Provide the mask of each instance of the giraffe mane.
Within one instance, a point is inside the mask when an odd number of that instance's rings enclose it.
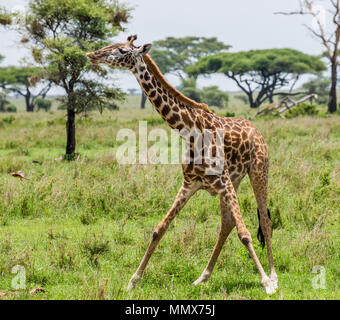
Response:
[[[201,109],[209,113],[213,113],[209,108],[207,104],[201,103],[199,103],[187,97],[170,84],[167,81],[161,72],[156,64],[148,54],[147,54],[142,57],[144,57],[144,61],[152,73],[156,76],[158,81],[173,95],[173,97],[184,103],[186,105],[190,107],[195,108]]]

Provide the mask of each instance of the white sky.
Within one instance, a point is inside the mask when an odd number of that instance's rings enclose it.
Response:
[[[312,26],[312,18],[307,16],[293,16],[273,15],[278,11],[292,11],[298,8],[298,0],[204,0],[124,0],[134,9],[131,22],[127,26],[127,32],[122,33],[115,39],[119,42],[125,39],[127,35],[138,34],[137,44],[151,43],[155,40],[163,39],[168,36],[180,37],[193,35],[197,36],[214,37],[232,46],[231,51],[271,48],[280,48],[287,47],[296,49],[309,54],[320,54],[323,50],[321,45],[302,24]],[[30,53],[19,43],[20,36],[14,32],[0,28],[0,53],[6,57],[1,65],[18,65],[21,58]],[[208,79],[200,79],[199,86],[212,85],[219,85],[221,89],[229,91],[238,89],[232,81],[226,79],[222,74]],[[124,89],[139,87],[133,75],[126,72],[116,73],[117,84]],[[9,10],[27,5],[28,0],[0,0],[0,6],[4,6]],[[167,76],[168,80],[174,85],[178,85],[178,79],[172,76]],[[326,28],[332,28],[330,19],[326,24]],[[316,2],[322,5],[325,1]]]

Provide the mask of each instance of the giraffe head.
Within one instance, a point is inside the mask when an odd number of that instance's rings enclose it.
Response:
[[[86,54],[90,59],[92,64],[96,64],[103,63],[113,68],[117,68],[132,69],[137,65],[142,62],[142,56],[146,54],[150,51],[152,44],[146,44],[142,46],[136,47],[133,43],[137,38],[136,34],[128,37],[126,43],[116,43],[93,52],[90,52]]]

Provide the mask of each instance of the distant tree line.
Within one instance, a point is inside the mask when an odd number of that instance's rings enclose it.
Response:
[[[195,64],[187,68],[189,74],[196,76],[218,73],[224,74],[228,78],[234,81],[239,88],[246,94],[250,108],[257,108],[265,101],[273,102],[275,95],[283,94],[279,90],[290,85],[290,93],[291,93],[297,80],[304,74],[318,74],[326,69],[324,64],[319,57],[308,55],[293,49],[267,49],[265,50],[252,50],[244,52],[227,53],[220,53],[202,58]]]
[[[197,101],[206,103],[212,106],[222,107],[227,105],[229,99],[227,93],[214,86],[199,89],[197,85],[198,76],[208,76],[219,73],[234,81],[244,94],[239,96],[243,100],[252,108],[257,108],[265,102],[272,103],[275,96],[281,96],[285,94],[294,95],[299,93],[294,90],[296,85],[303,75],[315,75],[317,79],[311,79],[300,89],[300,93],[310,94],[312,88],[321,98],[320,103],[325,103],[325,97],[330,87],[330,82],[322,78],[321,73],[326,70],[326,65],[322,60],[322,56],[309,55],[296,50],[286,48],[280,49],[253,50],[241,52],[228,52],[231,46],[223,43],[214,38],[194,37],[187,37],[179,38],[170,37],[154,42],[150,54],[157,64],[164,75],[171,74],[177,76],[180,81],[179,90],[189,97]],[[142,92],[141,108],[145,108],[146,97]]]

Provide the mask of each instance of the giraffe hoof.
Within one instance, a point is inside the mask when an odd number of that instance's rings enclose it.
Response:
[[[203,279],[199,278],[197,280],[192,283],[192,285],[196,285],[195,286],[205,282],[207,281],[207,279]]]
[[[197,285],[205,282],[209,280],[210,276],[211,275],[207,273],[203,273],[196,281],[194,281],[192,285]]]
[[[273,285],[274,289],[277,289],[278,287],[278,279],[277,275],[273,275],[275,276],[271,276],[270,279]]]
[[[262,284],[266,292],[266,294],[270,295],[275,293],[276,291],[275,287],[273,282],[268,278],[269,279],[267,279],[263,281],[262,280]]]
[[[127,287],[127,291],[130,291],[136,287],[136,286],[139,282],[141,278],[142,277],[136,274],[134,274],[131,278],[129,282]]]

